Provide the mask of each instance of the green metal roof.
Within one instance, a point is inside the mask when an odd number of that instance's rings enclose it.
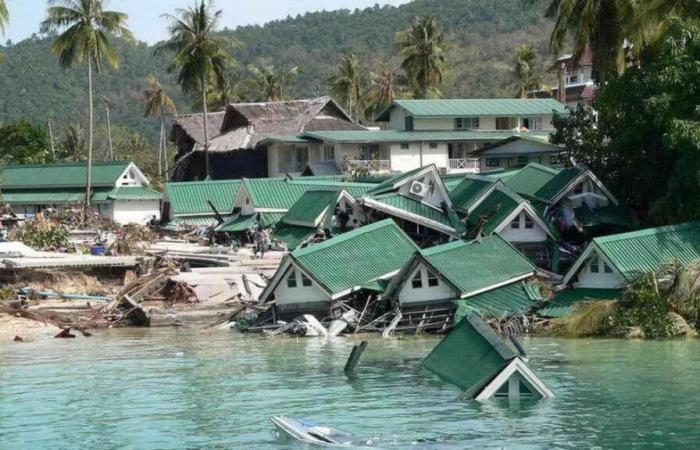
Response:
[[[0,194],[2,199],[2,203],[18,205],[24,204],[29,205],[42,205],[77,204],[85,202],[85,188],[60,188],[62,189],[49,188],[45,189],[26,189],[14,190],[16,189],[3,190]],[[106,202],[112,190],[108,188],[97,188],[92,191],[91,202]]]
[[[527,313],[535,306],[536,302],[543,300],[541,292],[536,284],[527,282],[520,282],[510,284],[475,296],[465,300],[456,300],[455,302],[458,306],[454,320],[459,323],[466,315],[475,314],[481,317],[489,317],[501,318],[514,315],[522,315]]]
[[[354,198],[361,197],[377,185],[369,183],[354,183],[324,180],[314,180],[310,177],[304,177],[293,180],[289,180],[282,178],[250,179],[243,179],[242,184],[248,193],[255,208],[262,208],[288,210],[298,201],[308,189],[331,188],[344,189]]]
[[[540,309],[537,312],[538,316],[556,318],[564,317],[570,314],[575,304],[583,301],[598,300],[618,300],[622,295],[623,291],[615,289],[572,288],[564,290],[559,292]]]
[[[208,215],[213,214],[212,208],[208,205],[207,200],[211,201],[218,210],[220,214],[227,214],[233,212],[235,198],[240,188],[241,183],[240,180],[221,180],[219,181],[207,181],[187,182],[167,183],[165,187],[165,193],[170,205],[170,211],[173,216],[184,215],[206,214]]]
[[[163,198],[163,194],[155,190],[140,186],[125,186],[123,187],[118,187],[111,190],[108,194],[108,198],[116,200],[142,201],[153,200],[160,200]]]
[[[473,205],[475,201],[485,194],[497,181],[485,177],[473,176],[466,176],[450,191],[449,195],[454,208],[465,212]]]
[[[217,220],[212,216],[180,216],[182,217],[177,217],[163,225],[163,228],[167,230],[178,230],[202,228],[210,227],[217,224]],[[231,218],[228,216],[223,216],[224,221]]]
[[[645,273],[659,270],[665,265],[677,261],[683,264],[690,264],[700,259],[700,224],[695,222],[687,223],[595,238],[593,242],[597,247],[610,261],[628,282],[634,281],[637,277]]]
[[[553,115],[553,113],[568,114],[565,105],[553,99],[438,99],[434,100],[397,100],[376,119],[380,121],[388,121],[390,109],[397,106],[403,108],[411,115],[415,117],[474,117],[497,116],[512,116]]]
[[[424,169],[424,167],[420,167],[410,171],[395,174],[378,184],[368,191],[369,194],[380,194],[388,192],[393,191],[396,184],[401,182],[416,174]]]
[[[336,294],[355,288],[391,273],[397,271],[409,261],[418,249],[416,245],[390,218],[340,235],[326,241],[290,253],[292,259],[329,292]]]
[[[582,169],[573,167],[561,170],[556,176],[551,179],[535,193],[535,197],[536,197],[544,201],[552,201],[556,195],[560,193],[565,188],[585,171]]]
[[[284,213],[277,213],[261,212],[246,216],[237,216],[219,226],[216,231],[225,232],[242,232],[252,229],[255,224],[259,223],[262,228],[269,228],[275,226],[281,219]]]
[[[485,235],[489,235],[495,232],[498,227],[524,200],[515,194],[506,192],[506,188],[497,188],[475,207],[469,215],[469,223],[473,226],[479,223],[481,217],[486,220],[481,231]]]
[[[537,198],[537,192],[558,174],[560,170],[534,163],[530,163],[506,179],[503,179],[504,183],[511,189],[519,194],[529,197]]]
[[[519,252],[497,234],[483,239],[468,242],[458,241],[426,249],[420,251],[421,256],[450,283],[460,291],[462,296],[469,296],[484,292],[499,284],[533,275],[535,271],[534,266]]]
[[[0,173],[0,185],[4,189],[39,188],[82,187],[86,184],[87,165],[84,161],[65,163],[34,165],[20,165],[4,167]],[[131,163],[127,161],[119,161],[117,162],[94,162],[92,168],[92,187],[113,187],[118,179]]]
[[[267,136],[262,142],[270,141],[283,143],[298,144],[308,144],[311,140],[301,135],[273,135],[271,136]]]
[[[422,366],[442,379],[457,386],[466,392],[466,398],[472,398],[505,368],[509,362],[517,356],[487,324],[475,316],[467,316],[442,340],[422,362]]]
[[[624,229],[619,231],[634,229],[637,227],[637,220],[633,212],[628,208],[611,204],[592,211],[584,202],[582,207],[575,209],[575,214],[578,221],[583,227],[610,226],[618,227]]]
[[[387,130],[350,130],[348,131],[318,131],[304,133],[305,137],[311,138],[327,142],[350,143],[399,143],[408,142],[471,141],[475,140],[488,141],[496,141],[510,138],[514,136],[524,134],[516,131],[409,131]],[[537,135],[549,134],[544,132],[527,132],[528,134]]]
[[[370,197],[374,200],[395,208],[400,209],[409,213],[417,215],[449,227],[457,229],[450,216],[441,210],[436,209],[417,200],[409,198],[397,193],[390,193]]]
[[[339,190],[335,189],[314,189],[305,192],[292,206],[282,218],[282,221],[288,224],[303,225],[307,227],[311,227],[315,229],[317,224],[315,222],[324,211],[327,217],[321,221],[325,223],[325,219],[332,217],[339,194]]]
[[[284,223],[280,223],[275,230],[271,237],[276,240],[282,241],[286,244],[288,249],[294,250],[315,234],[317,229],[312,227],[292,225]]]

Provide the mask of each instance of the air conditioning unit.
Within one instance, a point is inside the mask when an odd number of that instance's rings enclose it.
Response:
[[[428,195],[429,189],[428,185],[425,184],[417,181],[414,181],[410,187],[410,193],[419,197],[424,198]]]

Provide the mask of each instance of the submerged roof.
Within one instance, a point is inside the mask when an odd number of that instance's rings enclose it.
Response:
[[[467,316],[442,340],[422,362],[422,366],[442,379],[457,386],[466,392],[465,397],[473,397],[505,368],[509,362],[517,357],[516,353],[484,322],[475,316]]]
[[[64,163],[6,166],[0,172],[0,186],[5,189],[65,188],[72,187],[85,187],[87,175],[87,162],[68,162]],[[113,162],[94,162],[91,169],[93,187],[113,187],[119,178],[132,163],[128,161],[117,161]]]
[[[401,107],[414,117],[469,117],[502,116],[550,115],[554,113],[563,114],[567,113],[565,105],[553,99],[437,99],[433,100],[395,100],[392,105],[377,117],[377,121],[389,121],[389,111],[396,107]]]
[[[271,237],[284,243],[285,243],[288,249],[294,250],[314,235],[316,234],[317,229],[305,226],[292,225],[282,222],[275,229]]]
[[[390,218],[340,235],[318,244],[292,252],[289,257],[332,295],[339,294],[359,287],[364,284],[397,271],[407,263],[418,249],[416,245]]]
[[[213,215],[214,213],[206,200],[210,200],[221,214],[227,214],[233,212],[235,198],[241,184],[240,180],[220,180],[218,181],[207,181],[166,183],[165,190],[166,195],[170,204],[170,208],[172,216],[189,215],[198,215],[202,214]]]
[[[490,290],[534,275],[536,269],[523,255],[498,235],[493,235],[481,240],[467,241],[458,241],[426,249],[420,250],[420,255],[451,284],[460,291],[462,298],[470,297]]]

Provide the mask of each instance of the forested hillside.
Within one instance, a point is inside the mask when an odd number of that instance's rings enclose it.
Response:
[[[341,54],[353,51],[360,55],[366,70],[372,72],[399,67],[394,52],[395,33],[416,15],[434,14],[453,37],[449,56],[451,71],[443,91],[444,96],[467,97],[507,96],[508,72],[515,45],[526,43],[534,43],[544,63],[550,58],[546,53],[550,24],[542,18],[543,5],[532,6],[524,0],[418,0],[399,7],[376,7],[363,10],[314,13],[267,24],[222,31],[242,42],[243,46],[232,51],[242,68],[263,58],[281,68],[299,66],[300,73],[295,83],[284,93],[292,98],[328,93],[328,81]],[[66,125],[85,122],[85,75],[83,66],[68,70],[60,68],[50,49],[51,37],[39,36],[18,43],[4,46],[5,60],[0,66],[0,122],[20,117],[43,125],[49,118],[56,126],[57,141]],[[112,102],[112,119],[118,135],[140,133],[155,141],[157,121],[143,118],[143,93],[147,77],[152,74],[162,81],[182,112],[190,112],[190,100],[181,94],[172,77],[166,74],[168,55],[154,56],[152,47],[143,43],[118,42],[122,62],[118,69],[107,68],[95,77],[97,123],[104,122],[105,115],[101,100],[105,94]],[[233,8],[228,2],[218,2],[221,7]]]

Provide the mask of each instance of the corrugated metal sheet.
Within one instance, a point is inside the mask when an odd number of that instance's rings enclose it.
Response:
[[[465,211],[493,185],[498,181],[487,179],[480,177],[466,176],[451,190],[449,195],[455,209]]]
[[[87,164],[83,162],[70,162],[72,163],[51,164],[6,166],[0,173],[3,189],[58,187],[81,187],[86,183]],[[92,185],[96,187],[114,186],[117,180],[130,164],[127,160],[116,162],[94,162],[92,168]]]
[[[537,302],[542,300],[541,294],[537,286],[531,283],[525,282],[516,282],[478,295],[465,300],[458,300],[455,302],[458,306],[455,316],[455,322],[458,322],[468,314],[476,314],[482,317],[492,317],[499,318],[514,315],[521,315],[527,313],[534,307]]]
[[[553,115],[555,112],[561,114],[568,114],[565,105],[553,99],[439,99],[437,100],[397,100],[393,104],[403,108],[415,117],[470,117],[503,116]]]
[[[371,198],[374,200],[387,205],[425,218],[442,224],[449,227],[453,227],[452,221],[450,220],[449,216],[442,211],[429,206],[421,202],[404,196],[399,194],[391,193],[374,196]]]
[[[350,195],[356,198],[360,197],[377,185],[368,183],[352,183],[324,180],[315,180],[311,177],[305,177],[294,180],[288,180],[280,178],[254,179],[244,179],[242,183],[248,193],[255,208],[264,208],[286,210],[291,208],[307,190],[329,188],[345,189]]]
[[[594,243],[628,281],[632,281],[643,273],[660,270],[665,264],[677,261],[683,264],[690,264],[700,259],[700,224],[694,222],[608,236],[594,239]]]
[[[534,274],[535,268],[523,255],[498,235],[493,235],[480,241],[475,240],[470,242],[458,241],[427,249],[421,250],[421,254],[434,268],[460,291],[462,295],[467,295],[516,278]]]
[[[490,194],[477,206],[473,210],[469,216],[469,221],[472,226],[477,225],[482,217],[487,221],[483,224],[482,234],[489,235],[496,231],[498,227],[517,208],[525,200],[520,198],[516,194],[510,193],[506,193],[504,188],[499,187]]]
[[[568,289],[559,292],[539,310],[537,312],[538,315],[544,317],[558,318],[566,316],[571,313],[574,306],[579,302],[593,300],[618,300],[622,295],[622,291],[614,289],[602,289],[580,288]]]
[[[264,212],[246,216],[239,216],[223,224],[217,228],[217,231],[226,232],[239,232],[251,230],[258,222],[262,228],[269,228],[275,226],[281,219],[283,215],[282,213],[268,213]]]
[[[294,250],[316,233],[316,228],[310,227],[290,225],[289,224],[281,223],[275,230],[271,237],[276,240],[284,242],[289,250]]]
[[[2,190],[1,197],[3,203],[14,204],[40,205],[53,204],[78,204],[85,201],[85,188],[64,188],[60,189],[50,188],[43,189],[16,189]],[[93,190],[93,194],[91,198],[91,202],[103,202],[108,200],[108,195],[112,190],[108,188],[98,188]]]
[[[170,204],[170,210],[173,215],[214,214],[207,202],[208,199],[212,202],[221,214],[228,214],[233,211],[235,198],[240,188],[241,183],[240,180],[222,180],[220,181],[207,181],[189,182],[167,183],[165,187],[166,198]]]
[[[491,141],[504,140],[524,133],[513,131],[407,131],[385,130],[360,130],[358,131],[320,131],[305,133],[304,136],[310,138],[327,142],[350,143],[388,143],[417,142],[472,141],[476,140]],[[535,135],[546,135],[549,133],[537,132],[526,132]]]
[[[560,170],[534,163],[531,163],[526,166],[507,178],[503,180],[506,185],[519,194],[535,198],[538,191],[558,174]]]
[[[555,177],[550,180],[535,193],[535,196],[540,199],[546,201],[550,201],[559,193],[583,173],[583,170],[579,168],[567,168],[560,171]]]
[[[392,220],[388,219],[346,233],[323,242],[291,253],[292,258],[331,293],[336,294],[359,286],[398,270],[407,263],[418,249],[416,245]]]
[[[317,190],[307,190],[293,205],[282,218],[282,222],[289,223],[293,222],[304,223],[306,226],[315,228],[315,220],[326,210],[332,217],[339,194],[339,191],[335,189]]]
[[[163,196],[160,192],[141,186],[127,186],[125,187],[118,187],[112,190],[108,194],[108,198],[116,200],[157,200],[161,200]]]

